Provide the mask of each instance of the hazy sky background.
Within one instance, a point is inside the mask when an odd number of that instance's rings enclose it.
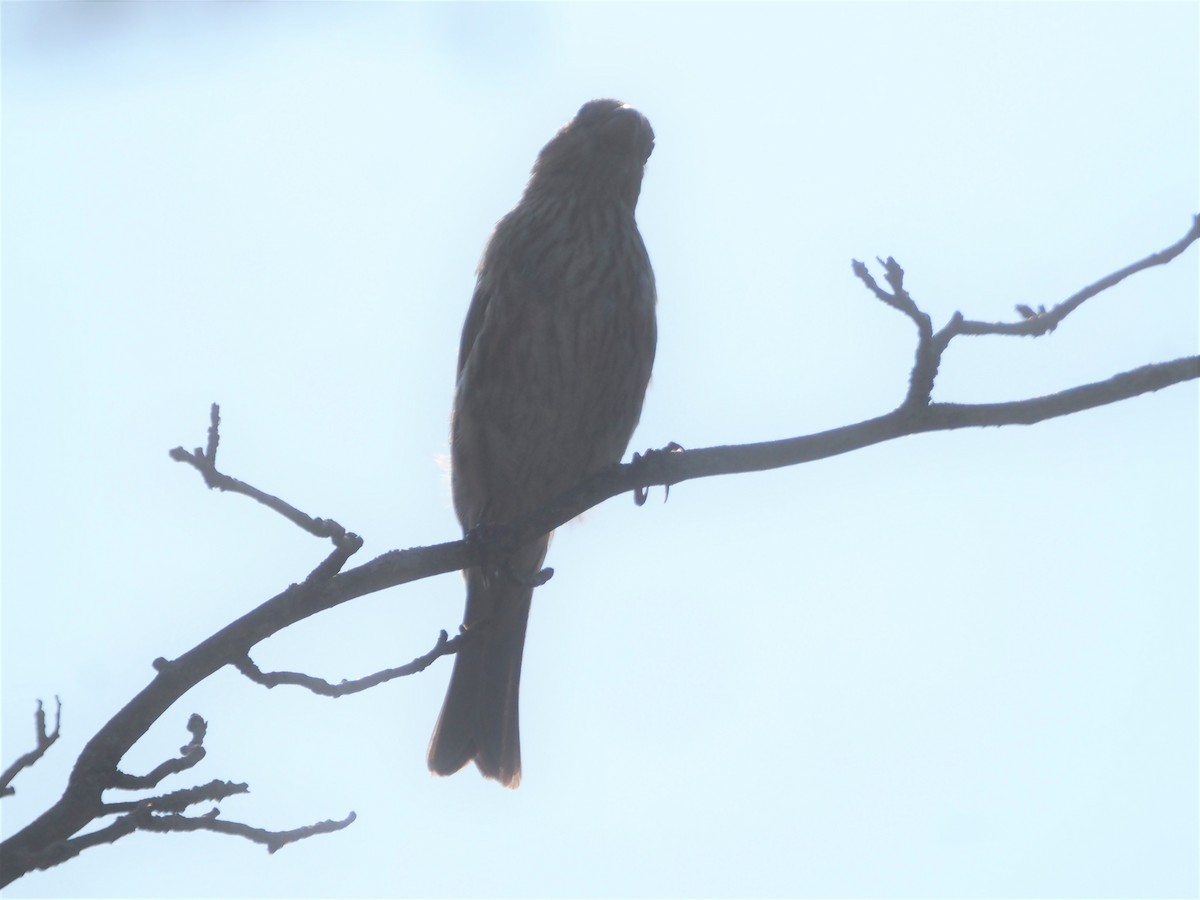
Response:
[[[459,332],[488,230],[517,200],[536,152],[586,99],[614,95],[641,108],[657,131],[638,216],[658,276],[661,338],[655,374],[634,447],[736,443],[809,433],[889,411],[903,396],[914,344],[912,324],[871,297],[851,275],[850,258],[897,257],[916,300],[936,318],[1012,319],[1014,304],[1046,305],[1182,236],[1199,207],[1200,10],[1195,3],[639,5],[3,4],[3,763],[31,748],[34,700],[64,699],[63,739],[2,804],[6,836],[58,797],[80,746],[152,676],[151,660],[176,655],[310,571],[328,548],[247,499],[209,492],[167,449],[203,444],[210,402],[223,404],[222,469],[366,536],[361,557],[457,537],[443,462]],[[165,790],[219,778],[250,782],[252,793],[221,804],[224,817],[280,830],[357,811],[353,827],[269,854],[255,844],[216,835],[136,835],[13,885],[15,896],[1181,896],[1198,892],[1198,391],[1194,383],[1035,427],[927,435],[784,471],[688,483],[640,508],[618,497],[560,532],[549,557],[558,574],[537,596],[523,675],[524,784],[510,793],[468,771],[444,781],[427,775],[423,758],[451,665],[335,702],[218,673],[167,713],[123,765],[141,773],[177,751],[192,711],[209,720],[208,758]],[[1197,247],[1093,300],[1048,338],[961,340],[948,352],[935,397],[963,402],[1023,399],[1199,351]],[[413,659],[461,618],[462,581],[454,574],[360,600],[294,628],[254,652],[260,665],[347,679]]]

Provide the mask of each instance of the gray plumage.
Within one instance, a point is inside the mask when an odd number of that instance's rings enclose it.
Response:
[[[586,103],[539,154],[521,201],[496,227],[485,250],[461,340],[451,434],[453,500],[464,534],[481,523],[502,524],[542,505],[596,471],[621,460],[639,417],[654,358],[656,340],[654,275],[634,217],[645,163],[654,145],[650,122],[634,109],[611,99]],[[533,590],[521,583],[540,570],[550,540],[548,535],[520,549],[508,563],[512,576],[467,570],[466,629],[480,631],[457,655],[447,695],[429,750],[430,770],[449,775],[473,760],[484,775],[514,788],[521,777],[518,704],[520,669]]]

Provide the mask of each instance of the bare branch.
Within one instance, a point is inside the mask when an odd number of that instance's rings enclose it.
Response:
[[[56,710],[54,731],[48,734],[46,730],[46,719],[42,701],[38,700],[35,715],[35,749],[21,756],[0,775],[0,797],[11,796],[16,793],[15,788],[11,787],[11,783],[22,770],[31,766],[38,761],[60,736],[61,715],[62,703],[56,695]]]
[[[326,820],[288,831],[272,831],[218,818],[214,815],[202,817],[187,817],[179,815],[151,816],[138,826],[141,830],[167,832],[208,831],[241,837],[266,846],[269,853],[274,853],[288,844],[318,835],[330,833],[345,829],[356,820],[356,814],[352,811],[342,820]]]
[[[219,818],[220,810],[215,808],[202,816],[186,816],[170,811],[161,812],[148,801],[133,805],[128,812],[104,827],[82,836],[54,843],[41,852],[27,855],[22,861],[26,870],[47,869],[73,858],[85,850],[103,844],[110,844],[137,831],[165,833],[178,832],[207,831],[241,837],[266,846],[270,854],[287,845],[317,835],[342,830],[355,821],[356,815],[352,812],[342,820],[326,820],[288,831],[271,831]],[[229,790],[224,795],[243,792],[244,785],[225,785]],[[110,812],[125,804],[114,804]],[[225,784],[215,781],[213,785]]]
[[[1151,364],[1114,376],[1107,380],[1071,388],[1049,395],[1005,403],[971,404],[937,403],[931,406],[920,424],[923,431],[947,430],[960,428],[1011,425],[1030,425],[1128,399],[1186,381],[1200,378],[1200,356],[1191,356],[1164,363]]]
[[[294,672],[262,672],[247,655],[233,663],[242,674],[251,680],[268,688],[273,688],[280,685],[293,685],[303,687],[321,696],[338,697],[363,691],[394,679],[422,672],[438,658],[455,653],[464,643],[475,635],[476,631],[463,632],[452,639],[448,638],[447,632],[442,630],[433,649],[403,666],[387,669],[356,680],[344,680],[337,685],[316,677]]]
[[[275,511],[314,536],[331,539],[338,548],[353,546],[352,553],[361,546],[361,539],[349,533],[335,520],[311,517],[282,500],[239,480],[223,474],[216,469],[216,453],[219,442],[219,404],[213,403],[211,407],[207,449],[197,448],[189,453],[181,445],[168,452],[172,459],[190,464],[200,472],[208,487],[245,495]]]
[[[205,757],[206,752],[203,746],[203,740],[206,733],[207,724],[201,716],[192,713],[186,726],[192,736],[191,740],[179,750],[181,756],[163,762],[146,775],[136,776],[118,770],[110,787],[126,790],[148,789],[156,786],[168,775],[179,773],[195,766]]]
[[[987,323],[965,320],[961,312],[955,312],[949,321],[935,335],[929,316],[920,310],[903,286],[904,271],[893,258],[876,259],[883,268],[891,293],[881,288],[862,262],[852,260],[852,271],[878,299],[908,316],[918,328],[918,342],[908,393],[901,406],[910,409],[930,404],[935,380],[945,351],[954,337],[963,335],[1001,334],[1005,335],[1038,336],[1053,331],[1063,319],[1088,299],[1117,284],[1129,276],[1150,267],[1169,263],[1200,237],[1200,215],[1197,215],[1187,233],[1173,245],[1119,270],[1074,294],[1048,311],[1040,306],[1036,311],[1026,305],[1017,305],[1016,310],[1023,320],[1015,323]]]
[[[325,581],[340,572],[350,557],[356,553],[363,546],[363,540],[359,535],[352,533],[345,533],[333,538],[334,550],[306,577],[306,582],[313,583]]]
[[[937,333],[903,286],[903,269],[891,258],[882,262],[889,291],[879,286],[859,262],[854,272],[879,299],[909,317],[918,328],[918,345],[906,400],[893,411],[872,419],[812,435],[762,443],[649,454],[628,465],[616,465],[600,471],[549,504],[513,522],[495,524],[486,537],[389,552],[348,571],[341,568],[362,542],[332,521],[309,517],[279,499],[216,471],[215,460],[219,439],[219,409],[213,405],[207,448],[189,453],[177,447],[171,457],[197,467],[210,486],[251,496],[312,533],[334,539],[335,551],[301,583],[292,585],[173,660],[156,660],[154,679],[92,737],[79,756],[63,796],[41,816],[0,845],[0,887],[76,847],[94,844],[109,829],[185,830],[206,829],[242,834],[274,848],[299,835],[347,827],[353,817],[287,833],[266,832],[207,816],[200,818],[158,815],[143,803],[104,830],[73,837],[100,816],[128,807],[102,803],[102,790],[148,783],[187,766],[201,749],[193,731],[193,748],[138,779],[117,770],[120,759],[146,731],[183,694],[222,667],[232,664],[261,684],[295,684],[333,695],[358,691],[420,669],[456,649],[462,636],[449,640],[443,634],[432,651],[404,666],[338,686],[298,673],[260,673],[248,657],[252,647],[294,623],[360,596],[499,558],[617,494],[630,491],[641,497],[650,485],[668,486],[692,479],[783,467],[834,456],[910,434],[969,427],[1032,423],[1115,402],[1200,377],[1200,357],[1192,356],[1147,366],[1050,395],[1006,403],[976,404],[932,403],[931,393],[943,352],[955,335],[979,333],[1043,334],[1085,300],[1142,269],[1172,260],[1200,237],[1200,217],[1181,241],[1080,291],[1049,312],[1025,310],[1019,328],[981,326],[956,315]]]
[[[1026,305],[1019,305],[1015,308],[1023,317],[1023,321],[1015,323],[988,323],[960,319],[954,333],[968,335],[1001,334],[1027,336],[1037,336],[1053,331],[1062,320],[1089,299],[1114,286],[1132,275],[1149,268],[1169,263],[1200,238],[1200,215],[1196,215],[1188,232],[1175,243],[1119,270],[1082,289],[1048,310],[1041,308],[1036,312]]]
[[[155,813],[179,813],[191,806],[205,802],[218,802],[231,796],[249,793],[249,786],[245,783],[238,783],[215,780],[209,783],[175,791],[165,794],[133,801],[127,801],[103,804],[101,814],[104,815],[145,809]]]
[[[918,332],[918,341],[913,368],[910,375],[908,392],[901,406],[914,407],[925,405],[929,403],[945,345],[934,341],[931,318],[919,309],[903,285],[904,271],[891,256],[886,261],[876,258],[884,268],[886,280],[892,289],[892,294],[880,288],[868,271],[865,265],[856,260],[852,260],[852,269],[879,299],[908,316],[916,325]]]

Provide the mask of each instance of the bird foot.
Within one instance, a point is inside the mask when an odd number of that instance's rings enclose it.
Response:
[[[632,466],[639,467],[644,471],[648,465],[652,465],[654,459],[672,453],[684,451],[683,446],[672,440],[665,447],[656,449],[652,448],[642,453],[634,452],[631,462]],[[643,506],[647,498],[649,485],[639,485],[634,488],[634,501],[637,506]],[[666,483],[664,487],[664,504],[669,497],[670,484]]]
[[[474,562],[483,572],[488,582],[494,582],[502,578],[523,587],[536,588],[546,583],[554,575],[554,570],[548,567],[529,574],[515,570],[511,564],[511,558],[517,549],[514,528],[505,524],[480,523],[468,530],[465,537]]]

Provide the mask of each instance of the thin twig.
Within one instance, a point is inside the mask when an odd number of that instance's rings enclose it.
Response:
[[[138,824],[140,830],[163,832],[178,832],[207,831],[240,837],[264,845],[271,855],[287,845],[321,834],[327,834],[345,829],[357,819],[353,811],[341,820],[325,820],[303,827],[286,831],[273,831],[211,816],[199,817],[187,817],[179,815],[150,816]]]
[[[1048,310],[1041,307],[1036,311],[1025,305],[1015,307],[1022,320],[1014,323],[987,323],[965,320],[961,312],[955,312],[945,326],[933,333],[930,317],[919,308],[903,285],[904,271],[892,257],[885,260],[877,258],[891,291],[883,290],[862,262],[852,259],[852,271],[878,299],[909,317],[918,328],[918,342],[907,395],[900,408],[911,410],[930,405],[935,380],[944,354],[950,343],[956,336],[992,334],[1000,335],[1039,336],[1053,331],[1061,321],[1084,302],[1139,271],[1172,261],[1200,237],[1200,215],[1196,215],[1187,233],[1172,245],[1097,281]]]
[[[1200,357],[1193,356],[1148,366],[1054,394],[1001,404],[930,404],[928,394],[943,350],[955,333],[970,333],[962,321],[950,320],[955,329],[932,335],[923,326],[922,314],[903,286],[903,271],[892,259],[883,263],[890,292],[880,287],[858,263],[855,270],[875,295],[914,320],[919,330],[918,354],[906,402],[888,414],[821,433],[765,443],[653,454],[632,465],[616,465],[597,473],[550,503],[513,522],[500,523],[516,547],[543,535],[614,495],[653,485],[672,485],[698,478],[777,468],[834,456],[915,433],[979,426],[1031,423],[1118,401],[1200,377]],[[389,552],[357,567],[326,577],[345,560],[336,553],[305,582],[291,586],[171,661],[159,660],[153,680],[90,739],[80,754],[64,795],[37,819],[0,845],[0,887],[35,867],[54,865],[52,860],[104,832],[71,838],[105,812],[99,793],[115,781],[119,761],[152,724],[188,690],[227,664],[245,667],[252,647],[294,623],[360,596],[476,564],[480,550],[459,539],[436,545]],[[343,828],[354,818],[276,834],[222,821],[211,815],[199,818],[160,816],[140,805],[117,821],[132,830],[217,830],[252,836],[273,848],[289,836]],[[195,465],[216,487],[242,492],[282,512],[298,524],[328,521],[310,519],[281,501],[216,472],[214,462],[219,438],[217,409],[214,405],[207,449],[190,454],[177,447],[172,456]],[[1200,218],[1186,237],[1172,247],[1112,275],[1063,302],[1075,306],[1136,271],[1171,260],[1200,236]],[[443,642],[408,666],[424,665],[445,654],[457,638]],[[287,679],[293,673],[278,673],[281,683],[319,684],[319,680]]]
[[[219,404],[213,403],[211,407],[207,449],[198,448],[190,452],[180,446],[168,451],[172,459],[190,464],[201,473],[208,487],[244,495],[268,507],[311,534],[321,538],[329,538],[340,548],[350,548],[352,554],[361,544],[361,539],[345,530],[336,520],[311,517],[279,498],[220,472],[216,469],[216,453],[219,442]]]
[[[53,843],[42,852],[29,854],[22,860],[25,870],[48,869],[77,856],[86,849],[103,844],[110,844],[137,831],[164,833],[206,831],[242,837],[265,846],[270,854],[285,846],[316,835],[329,833],[344,829],[356,820],[354,811],[342,820],[326,820],[288,831],[271,831],[219,818],[219,810],[215,809],[201,816],[186,816],[176,813],[158,813],[146,805],[139,805],[106,826],[79,837]]]
[[[268,688],[284,685],[291,685],[303,687],[318,695],[333,697],[339,697],[363,691],[397,678],[409,676],[423,671],[438,658],[456,653],[465,641],[469,640],[474,632],[463,632],[452,639],[442,630],[433,649],[405,665],[380,671],[360,679],[348,680],[335,684],[313,676],[288,671],[262,672],[248,655],[233,662],[242,674],[251,680]]]
[[[231,796],[249,793],[249,785],[245,783],[237,783],[219,780],[214,780],[209,783],[175,791],[161,795],[138,800],[106,803],[102,805],[101,815],[128,812],[139,809],[145,809],[155,813],[179,813],[190,807],[202,802],[218,802]]]
[[[118,770],[115,774],[111,787],[124,790],[140,790],[155,787],[166,777],[194,767],[205,757],[206,752],[203,745],[207,724],[201,716],[192,713],[186,726],[192,737],[188,743],[181,747],[179,756],[165,761],[145,775],[137,776]]]
[[[1015,308],[1022,317],[1022,321],[1011,323],[989,323],[959,318],[953,329],[953,334],[972,335],[996,334],[1001,335],[1038,336],[1053,331],[1062,320],[1089,299],[1118,284],[1130,276],[1146,269],[1169,263],[1181,254],[1200,238],[1200,215],[1196,215],[1188,232],[1172,245],[1114,272],[1078,291],[1048,310],[1040,308],[1036,312],[1026,305],[1019,305]]]
[[[59,739],[60,733],[62,704],[60,699],[55,696],[56,706],[55,723],[53,731],[48,733],[46,729],[46,718],[42,701],[38,699],[35,714],[35,749],[21,756],[0,775],[0,797],[11,796],[17,791],[10,784],[22,770],[31,766],[38,761],[53,744]]]

